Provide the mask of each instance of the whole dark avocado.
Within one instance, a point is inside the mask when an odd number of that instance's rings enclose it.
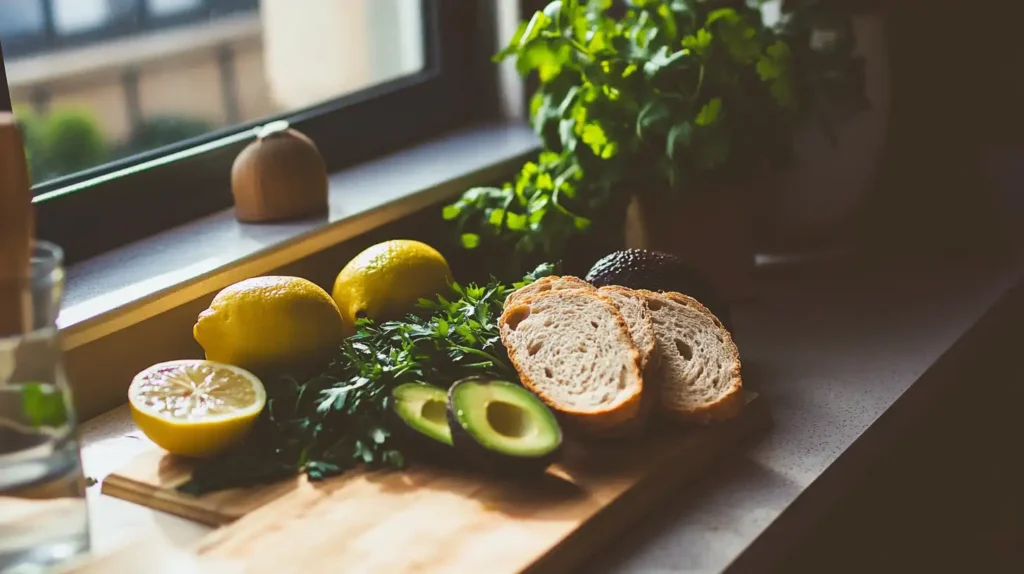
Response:
[[[614,252],[597,261],[586,276],[585,280],[597,287],[615,285],[636,289],[645,289],[653,291],[674,291],[690,296],[702,303],[718,317],[726,328],[732,331],[732,323],[729,309],[711,283],[699,273],[676,256],[668,253],[641,249],[627,249]]]

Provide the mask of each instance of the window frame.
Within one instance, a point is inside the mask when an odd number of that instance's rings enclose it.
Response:
[[[54,0],[35,0],[42,12],[42,28],[37,32],[8,39],[8,57],[21,57],[37,55],[42,52],[79,47],[90,44],[173,27],[207,21],[212,17],[226,16],[243,12],[253,12],[259,9],[258,0],[200,0],[198,7],[175,14],[159,16],[150,11],[148,0],[134,0],[133,9],[124,16],[99,27],[72,33],[59,33],[56,28]]]
[[[71,264],[158,232],[231,207],[230,170],[236,154],[254,138],[259,126],[283,119],[316,142],[331,172],[411,145],[453,129],[499,117],[497,74],[489,59],[494,50],[495,29],[493,7],[489,2],[463,2],[455,0],[422,0],[425,19],[425,66],[421,72],[379,85],[304,110],[289,112],[219,131],[34,186],[38,237],[60,244]]]

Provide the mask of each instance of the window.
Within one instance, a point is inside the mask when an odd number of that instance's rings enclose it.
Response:
[[[235,154],[253,137],[253,126],[284,118],[315,140],[333,170],[495,113],[497,100],[491,87],[489,57],[495,47],[486,22],[486,2],[463,3],[450,0],[322,0],[298,3],[286,0],[5,0],[0,3],[0,36],[15,113],[23,127],[36,197],[39,235],[64,245],[70,260],[85,257],[231,205],[229,170]],[[466,79],[473,77],[473,93],[464,87]]]

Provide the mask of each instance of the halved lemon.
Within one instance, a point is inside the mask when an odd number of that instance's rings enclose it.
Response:
[[[128,395],[133,419],[143,433],[155,443],[172,454],[195,457],[208,457],[219,453],[240,441],[249,431],[266,403],[266,391],[260,380],[250,372],[235,366],[204,360],[179,360],[156,364],[139,373],[132,381]]]

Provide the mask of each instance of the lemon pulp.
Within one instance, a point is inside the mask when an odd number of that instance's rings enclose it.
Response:
[[[134,420],[141,430],[155,443],[173,454],[198,457],[212,456],[237,443],[248,433],[266,402],[265,388],[256,376],[238,367],[209,361],[185,360],[157,364],[136,375],[129,389],[129,400]]]

